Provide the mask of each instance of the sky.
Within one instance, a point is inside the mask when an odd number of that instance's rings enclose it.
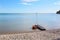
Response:
[[[0,0],[0,13],[55,13],[56,11],[60,10],[60,0]]]

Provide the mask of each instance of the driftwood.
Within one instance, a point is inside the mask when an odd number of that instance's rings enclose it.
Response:
[[[43,31],[47,30],[43,27],[39,25],[33,25],[32,28],[34,30],[38,29],[42,31]]]

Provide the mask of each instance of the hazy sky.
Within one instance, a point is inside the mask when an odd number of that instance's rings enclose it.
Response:
[[[35,12],[40,13],[53,13],[60,9],[60,0],[0,0],[0,13],[37,13]]]

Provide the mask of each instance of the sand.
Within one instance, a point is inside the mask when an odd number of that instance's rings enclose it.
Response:
[[[40,30],[37,31],[25,32],[13,33],[7,34],[9,33],[5,34],[0,34],[0,40],[60,40],[60,28],[59,30],[57,29],[53,30],[49,30],[45,31],[38,31]]]

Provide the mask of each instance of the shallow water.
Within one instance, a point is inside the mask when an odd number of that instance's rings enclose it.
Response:
[[[6,30],[10,31],[9,30],[13,31],[11,30],[16,31],[14,30],[19,31],[17,30],[21,31],[24,30],[22,31],[28,30],[26,31],[32,30],[31,27],[32,29],[32,25],[37,24],[38,24],[44,27],[48,30],[49,29],[55,29],[60,28],[60,15],[59,14],[51,13],[38,13],[36,16],[36,13],[15,13],[17,14],[13,13],[4,13],[2,14],[1,12],[0,17],[0,31],[6,31],[4,30],[8,31]]]

